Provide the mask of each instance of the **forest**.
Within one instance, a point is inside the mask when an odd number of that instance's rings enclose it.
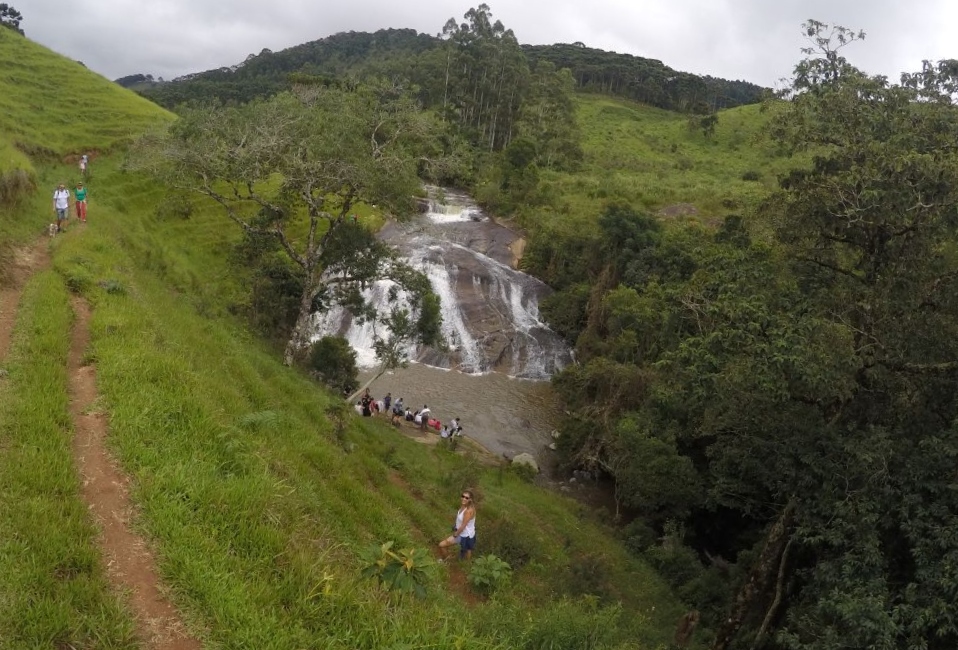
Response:
[[[421,100],[431,108],[442,104],[448,50],[465,26],[471,32],[492,16],[487,6],[484,12],[480,7],[465,15],[466,22],[460,23],[453,19],[438,37],[416,32],[412,29],[382,29],[373,33],[345,32],[276,52],[265,49],[232,67],[190,74],[166,83],[147,74],[134,74],[115,80],[119,84],[132,88],[169,109],[188,100],[215,97],[223,101],[244,102],[288,89],[291,83],[288,75],[296,73],[337,77],[378,75],[402,77],[419,86]],[[734,81],[676,71],[657,60],[589,48],[580,43],[532,46],[522,45],[510,33],[509,37],[525,56],[514,51],[513,59],[533,69],[541,62],[551,63],[556,69],[569,69],[577,89],[624,97],[669,110],[704,113],[760,101],[766,89],[745,81]]]
[[[953,648],[958,642],[955,607],[958,507],[955,479],[958,366],[955,244],[958,116],[954,102],[956,62],[929,63],[897,85],[852,67],[841,51],[864,35],[812,21],[805,26],[813,47],[796,67],[791,90],[773,105],[767,136],[787,152],[806,152],[811,162],[781,177],[779,188],[746,218],[729,214],[716,229],[693,223],[672,226],[623,204],[609,204],[595,233],[532,238],[525,263],[559,290],[545,308],[550,320],[576,347],[579,362],[554,379],[569,413],[559,441],[569,465],[596,468],[614,478],[617,502],[638,515],[625,529],[627,543],[659,565],[716,630],[712,648]]]
[[[659,568],[712,633],[710,647],[821,650],[860,648],[950,649],[958,646],[958,499],[955,465],[958,454],[958,231],[958,62],[929,63],[897,84],[855,68],[844,55],[864,34],[810,20],[803,28],[811,44],[784,94],[764,99],[768,125],[763,136],[796,164],[757,208],[710,223],[697,220],[664,221],[631,204],[610,200],[589,230],[548,231],[530,223],[524,267],[557,289],[543,309],[551,325],[574,345],[578,362],[553,379],[567,412],[557,441],[566,469],[594,469],[612,480],[626,546]],[[419,170],[435,181],[465,185],[501,215],[520,214],[537,200],[542,170],[575,170],[582,157],[574,91],[606,93],[698,115],[760,98],[758,86],[673,73],[657,61],[619,57],[576,45],[526,48],[482,5],[446,25],[439,39],[404,30],[339,35],[279,53],[262,52],[234,70],[212,71],[143,91],[165,106],[198,99],[240,104],[291,89],[327,88],[330,93],[370,92],[416,100],[434,117],[426,158],[437,165]],[[303,286],[296,273],[261,283],[258,290],[287,301]],[[201,121],[180,126],[185,138]]]

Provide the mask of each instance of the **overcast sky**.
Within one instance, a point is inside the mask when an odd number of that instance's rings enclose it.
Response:
[[[675,69],[774,86],[779,78],[789,75],[804,43],[798,26],[809,17],[867,31],[867,39],[847,53],[853,63],[864,70],[897,78],[901,70],[919,70],[922,59],[958,58],[958,2],[951,0],[649,0],[488,0],[494,16],[515,32],[521,43],[539,44],[580,41],[592,47],[659,59]],[[436,35],[450,16],[458,19],[479,1],[459,0],[161,0],[11,0],[24,17],[21,25],[28,37],[112,79],[139,72],[169,78],[237,63],[267,47],[275,51],[343,31],[370,31],[390,27],[408,27]]]

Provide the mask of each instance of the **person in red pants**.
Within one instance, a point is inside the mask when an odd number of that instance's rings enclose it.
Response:
[[[84,223],[86,222],[87,212],[87,191],[84,187],[82,182],[78,182],[75,191],[74,189],[76,214],[79,220]]]

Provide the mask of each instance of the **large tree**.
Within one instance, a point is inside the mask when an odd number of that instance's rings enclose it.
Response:
[[[401,263],[393,252],[350,219],[358,203],[362,201],[398,218],[411,214],[411,201],[420,186],[418,174],[434,124],[402,88],[386,85],[344,86],[306,83],[305,79],[293,92],[241,106],[187,107],[165,133],[145,139],[138,158],[170,185],[201,194],[219,203],[227,217],[249,234],[275,239],[292,264],[300,269],[303,280],[296,321],[283,356],[288,365],[303,354],[310,340],[312,315],[337,303],[348,306],[357,317],[372,319],[381,326],[377,349],[388,364],[398,363],[410,339],[433,344],[439,339],[438,304],[424,276]],[[363,290],[376,280],[394,280],[392,307],[386,314],[376,312],[363,298]]]

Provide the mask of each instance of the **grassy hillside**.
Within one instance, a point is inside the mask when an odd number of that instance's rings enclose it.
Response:
[[[39,179],[32,158],[45,161],[71,160],[82,153],[98,154],[108,152],[131,140],[157,121],[171,118],[170,114],[139,96],[89,71],[79,63],[57,55],[10,30],[0,30],[0,208],[8,207],[38,186]],[[31,234],[5,220],[0,220],[0,241],[22,240]],[[73,182],[72,171],[61,180]]]
[[[139,96],[86,69],[82,64],[52,53],[45,48],[8,30],[0,34],[0,136],[27,153],[47,154],[58,157],[92,151],[107,152],[130,140],[159,120],[171,118],[170,114]]]
[[[474,647],[653,647],[666,641],[682,609],[661,580],[645,565],[630,557],[598,519],[579,504],[522,482],[517,476],[402,438],[383,423],[355,420],[340,443],[324,411],[332,398],[288,368],[228,319],[209,316],[226,311],[230,291],[197,293],[196,286],[217,281],[208,273],[210,252],[228,246],[235,233],[215,215],[196,213],[187,221],[160,219],[153,208],[164,192],[118,170],[116,161],[102,161],[91,187],[91,223],[54,240],[55,285],[69,287],[94,303],[93,344],[88,356],[97,365],[102,404],[112,427],[111,442],[126,471],[135,477],[135,497],[143,512],[137,523],[155,543],[163,572],[197,633],[216,647],[388,647],[398,644]],[[468,485],[478,488],[483,551],[496,551],[517,565],[513,586],[491,602],[464,596],[460,569],[429,568],[428,598],[399,602],[360,577],[359,549],[391,540],[403,547],[429,548],[446,532],[458,491]],[[0,418],[0,440],[18,450],[29,445],[26,434]],[[3,528],[0,544],[25,535],[22,523]],[[3,633],[34,639],[13,622]],[[69,465],[69,451],[61,448],[57,466]],[[73,502],[76,493],[61,487],[60,496]],[[83,570],[97,576],[95,560]],[[19,330],[22,340],[31,326],[25,322]]]
[[[526,224],[535,226],[580,227],[584,221],[591,224],[609,202],[622,201],[653,212],[678,204],[692,204],[701,218],[709,220],[729,214],[747,212],[775,186],[778,174],[796,165],[796,161],[783,156],[762,135],[769,116],[759,105],[742,106],[719,112],[714,136],[707,138],[700,128],[690,128],[687,116],[627,101],[595,95],[577,95],[578,121],[583,133],[584,164],[574,173],[543,171],[540,194],[547,205],[527,216]]]
[[[200,203],[189,219],[164,216],[156,209],[170,191],[121,170],[121,143],[169,115],[76,65],[22,39],[0,34],[0,132],[30,154],[40,188],[76,178],[67,154],[87,149],[117,154],[100,156],[91,173],[89,223],[51,241],[54,271],[36,277],[24,297],[0,393],[0,647],[135,648],[125,596],[110,590],[71,456],[64,363],[70,321],[69,293],[83,295],[93,306],[92,341],[86,360],[96,364],[100,409],[111,425],[110,445],[131,482],[137,509],[134,525],[152,542],[167,587],[193,633],[209,647],[264,649],[426,647],[493,648],[652,648],[666,644],[684,607],[649,566],[629,555],[598,514],[571,500],[527,484],[511,472],[405,439],[383,423],[351,418],[345,432],[338,435],[325,410],[338,401],[289,368],[230,317],[243,279],[226,265],[225,255],[238,233],[219,215]],[[361,576],[363,549],[393,540],[400,548],[430,549],[448,531],[461,488],[478,490],[480,553],[495,552],[515,566],[512,583],[489,600],[470,592],[461,567],[425,564],[426,598],[397,597]],[[43,188],[7,214],[0,230],[26,240],[49,220],[49,197]],[[27,114],[44,103],[43,119]]]

